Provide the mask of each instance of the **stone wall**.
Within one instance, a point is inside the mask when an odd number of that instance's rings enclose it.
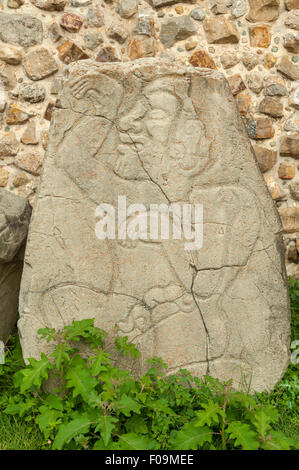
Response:
[[[283,222],[287,249],[288,273],[299,277],[298,257],[299,247],[299,189],[298,169],[299,147],[299,0],[193,0],[181,3],[174,0],[154,0],[150,3],[140,0],[68,0],[0,0],[0,186],[25,197],[33,204],[47,142],[47,134],[56,99],[69,63],[93,57],[98,62],[130,61],[143,57],[172,57],[182,63],[189,62],[195,67],[207,67],[220,70],[227,78],[249,133],[260,166],[271,194],[277,205]]]

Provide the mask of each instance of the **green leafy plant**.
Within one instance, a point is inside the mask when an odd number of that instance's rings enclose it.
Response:
[[[199,380],[184,369],[175,375],[167,375],[167,367],[160,358],[150,359],[146,374],[137,379],[129,371],[121,369],[113,361],[110,353],[112,346],[105,332],[95,327],[92,319],[73,322],[61,331],[45,328],[39,331],[40,335],[52,348],[50,355],[42,354],[40,360],[30,359],[29,364],[12,375],[8,373],[7,386],[14,387],[14,393],[6,394],[2,402],[5,414],[20,418],[30,426],[37,426],[44,438],[42,447],[50,449],[145,450],[171,449],[175,450],[218,449],[289,449],[298,448],[298,443],[274,428],[279,419],[278,411],[269,403],[261,403],[253,396],[233,389],[230,382],[223,383],[209,376]],[[132,360],[138,360],[139,353],[134,344],[129,344],[126,337],[116,337],[113,345],[115,353]],[[8,362],[8,372],[12,365]]]

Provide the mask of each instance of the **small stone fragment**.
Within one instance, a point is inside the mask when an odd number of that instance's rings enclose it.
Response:
[[[12,105],[9,105],[6,111],[6,123],[9,125],[22,124],[26,122],[30,117],[30,115],[26,112],[22,110],[15,104],[10,104]]]
[[[60,20],[60,24],[62,28],[63,28],[69,32],[74,33],[79,31],[83,23],[83,21],[81,17],[75,14],[69,12],[65,13],[64,13]]]
[[[290,105],[294,107],[299,109],[299,85],[292,90],[292,91],[290,95],[289,100]]]
[[[72,41],[68,40],[64,42],[64,43],[57,47],[58,55],[59,59],[66,64],[70,64],[72,62],[80,60],[88,59],[89,57],[85,52],[74,43]]]
[[[270,175],[266,175],[264,178],[269,191],[273,200],[278,201],[284,199],[286,199],[286,193],[283,189],[281,185]]]
[[[263,87],[263,79],[261,75],[257,72],[256,71],[252,71],[247,77],[246,83],[249,89],[250,89],[256,93],[259,94]]]
[[[293,182],[289,185],[290,193],[293,199],[298,200],[299,202],[299,180]]]
[[[298,253],[296,245],[293,241],[288,247],[287,250],[287,256],[289,261],[295,263],[299,262],[298,261]]]
[[[14,44],[19,44],[20,46],[27,47],[33,46],[41,43],[43,39],[43,29],[41,21],[37,19],[32,16],[24,14],[9,14],[0,12],[0,40],[7,43]]]
[[[198,45],[198,41],[192,39],[188,39],[190,40],[187,40],[185,44],[185,48],[187,51],[192,50]]]
[[[156,52],[155,47],[155,42],[154,38],[151,38],[146,36],[140,37],[133,38],[128,47],[128,55],[132,61],[143,57],[154,57]]]
[[[64,8],[67,2],[67,0],[30,0],[32,4],[39,8],[43,10],[50,11],[62,11]]]
[[[14,176],[12,183],[14,186],[15,187],[19,187],[24,185],[28,183],[29,181],[29,179],[25,172],[21,172]]]
[[[267,53],[264,58],[264,67],[269,70],[272,68],[273,68],[277,61],[277,59],[273,54],[269,53]]]
[[[22,59],[22,51],[20,48],[1,43],[0,44],[0,60],[1,60],[8,64],[13,65],[17,65],[21,63]]]
[[[283,43],[285,48],[289,51],[296,54],[299,53],[299,33],[287,33],[283,38]]]
[[[126,29],[122,24],[118,23],[113,23],[107,28],[106,33],[108,37],[115,40],[121,44],[123,44],[126,40],[128,36],[128,33]]]
[[[247,17],[248,20],[256,23],[261,22],[271,22],[277,19],[279,15],[280,0],[248,0],[250,9],[249,13]]]
[[[268,139],[273,137],[274,135],[274,131],[271,120],[267,118],[256,118],[258,119],[247,118],[245,121],[249,137],[253,139]]]
[[[160,39],[165,48],[169,48],[173,46],[177,42],[186,39],[196,33],[198,28],[189,16],[182,16],[178,17],[170,17],[165,20],[162,24],[161,28]]]
[[[15,161],[15,163],[19,168],[24,170],[36,176],[40,176],[43,160],[43,159],[42,155],[36,152],[30,152],[28,153],[20,153],[16,156]]]
[[[293,179],[295,175],[295,165],[291,163],[287,162],[282,162],[284,163],[280,163],[278,170],[278,175],[280,179],[287,180]]]
[[[280,215],[283,226],[284,232],[287,233],[299,232],[299,206],[295,207],[292,207],[278,208],[278,211]]]
[[[94,6],[88,9],[87,16],[87,21],[89,26],[94,27],[101,27],[103,26],[105,22],[103,13],[101,8],[100,5],[94,5]]]
[[[133,33],[139,35],[155,36],[155,24],[153,15],[147,10],[141,10],[139,13],[137,22],[134,28],[134,29]]]
[[[56,42],[62,38],[62,35],[60,31],[59,25],[55,22],[54,22],[49,26],[48,31],[50,37],[53,42]]]
[[[279,118],[283,117],[283,106],[279,99],[271,97],[265,97],[261,102],[259,106],[259,112],[269,115],[273,117]]]
[[[224,52],[221,56],[220,59],[222,65],[224,69],[228,69],[233,67],[239,63],[240,59],[239,54],[237,53]]]
[[[264,81],[264,87],[265,87],[263,91],[265,95],[270,96],[286,96],[287,94],[287,90],[285,84],[285,82],[281,77],[277,76],[269,76],[271,77],[267,77]]]
[[[5,187],[7,185],[9,177],[9,172],[2,166],[0,166],[0,187]]]
[[[231,13],[234,18],[238,18],[244,15],[247,11],[247,5],[246,0],[234,0],[231,7]]]
[[[245,52],[243,56],[242,61],[247,70],[251,70],[253,69],[259,64],[260,60],[259,56],[255,53],[250,51],[251,52]]]
[[[120,57],[118,57],[117,52],[115,48],[111,46],[107,46],[102,48],[98,51],[98,52],[95,58],[96,61],[99,62],[118,62],[120,61]]]
[[[42,102],[45,98],[45,88],[42,86],[38,84],[27,83],[23,83],[19,85],[18,91],[18,95],[21,100],[26,101],[31,103],[35,103]]]
[[[291,11],[287,16],[285,20],[285,25],[290,28],[299,31],[299,10],[293,10],[295,11]]]
[[[204,20],[206,15],[205,14],[201,7],[197,7],[193,9],[192,9],[190,13],[190,15],[193,19],[198,21],[202,21]]]
[[[217,68],[215,63],[211,57],[206,51],[202,50],[196,50],[191,56],[189,60],[190,63],[195,67],[217,69]]]
[[[103,44],[103,38],[100,33],[91,32],[87,32],[84,36],[84,42],[86,47],[92,50],[96,49],[102,42]]]
[[[286,8],[289,10],[295,9],[299,9],[299,0],[284,0]]]
[[[30,51],[25,57],[23,63],[24,69],[28,77],[33,80],[40,80],[49,76],[57,72],[58,68],[57,64],[53,56],[46,48],[41,48]]]
[[[26,145],[34,145],[38,144],[38,140],[36,136],[36,128],[35,123],[32,119],[28,124],[25,130],[22,135],[21,140],[22,143]]]
[[[46,109],[44,116],[44,119],[51,121],[52,115],[55,108],[55,101],[53,102],[49,102]]]
[[[295,111],[287,120],[284,126],[284,130],[290,132],[298,132],[299,128],[299,111]]]
[[[245,92],[241,93],[239,93],[236,98],[238,108],[242,116],[244,116],[248,113],[251,103],[251,97],[249,93]]]
[[[253,146],[255,153],[260,169],[262,173],[264,173],[272,169],[276,163],[277,161],[277,152],[272,150],[270,150],[265,147],[255,145]]]
[[[206,35],[208,43],[212,44],[216,44],[239,43],[239,34],[233,23],[229,22],[226,18],[222,17],[218,18],[209,18],[204,19],[203,25]]]
[[[119,15],[123,18],[127,19],[133,16],[137,12],[138,8],[138,1],[136,0],[120,0],[118,4],[117,10]]]
[[[231,89],[232,93],[234,96],[246,89],[246,86],[240,74],[236,74],[228,78],[228,82]]]
[[[289,58],[287,55],[284,55],[279,63],[277,67],[278,72],[279,71],[290,79],[293,80],[299,80],[299,66],[294,64]]]
[[[1,136],[0,141],[0,158],[8,157],[12,157],[16,155],[18,152],[19,148],[19,144],[17,140],[14,132],[10,131]]]
[[[13,9],[17,9],[24,4],[25,0],[7,0],[7,7]]]
[[[211,3],[211,10],[215,15],[226,14],[228,11],[227,3],[226,0],[213,0]]]
[[[90,5],[92,2],[92,0],[71,0],[71,6],[76,7],[84,7]]]
[[[298,159],[299,157],[299,135],[293,134],[295,135],[286,135],[281,138],[280,143],[280,155],[282,155],[292,157]]]
[[[271,35],[269,27],[266,25],[259,25],[251,28],[250,29],[250,43],[252,47],[268,48],[271,42]]]

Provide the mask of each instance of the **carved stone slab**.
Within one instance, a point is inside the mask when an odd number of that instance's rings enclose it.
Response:
[[[73,319],[95,318],[98,326],[112,332],[116,329],[137,344],[142,354],[135,371],[138,375],[145,371],[147,357],[160,356],[168,365],[170,373],[183,368],[198,376],[209,374],[222,379],[233,378],[237,387],[250,384],[254,390],[271,389],[282,376],[289,362],[289,307],[280,220],[259,170],[246,132],[227,83],[219,72],[152,59],[143,59],[132,63],[98,64],[87,61],[71,66],[51,124],[50,137],[41,183],[30,229],[21,289],[19,329],[25,358],[38,355],[48,346],[38,341],[37,330],[45,326],[61,328]],[[203,208],[203,244],[200,250],[187,250],[183,239],[142,236],[99,240],[94,229],[105,213],[96,208],[101,204],[109,204],[117,209],[121,196],[128,204],[142,204],[147,210],[151,204],[201,204]],[[125,223],[135,222],[132,213]]]

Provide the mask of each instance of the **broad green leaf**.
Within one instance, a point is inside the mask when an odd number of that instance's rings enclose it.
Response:
[[[62,411],[64,406],[63,405],[63,400],[59,396],[51,394],[50,394],[45,398],[44,403],[45,405],[49,407],[49,409],[53,409],[57,410]]]
[[[193,423],[186,423],[180,431],[178,431],[175,438],[172,446],[174,450],[196,450],[200,448],[205,442],[212,442],[212,432],[207,426],[201,427],[195,427]]]
[[[292,446],[293,447],[297,447],[296,446],[293,440],[284,435],[282,432],[278,431],[271,431],[271,432],[267,437],[265,441],[262,445],[262,449],[267,450],[290,450]],[[298,450],[298,445],[297,448]]]
[[[235,422],[230,423],[227,429],[227,432],[232,440],[235,440],[235,447],[241,446],[243,450],[257,450],[259,447],[259,442],[256,434],[251,428],[248,424],[242,423],[238,421],[233,421]]]
[[[50,435],[51,430],[59,424],[63,415],[62,412],[54,409],[50,409],[46,406],[44,405],[39,408],[40,413],[41,414],[37,416],[35,420],[38,425],[40,429],[44,434],[47,439]]]
[[[34,386],[40,388],[43,382],[48,379],[48,373],[53,367],[49,360],[43,352],[41,355],[41,359],[38,361],[32,358],[29,359],[29,366],[22,370],[21,372],[23,376],[20,388],[22,393],[28,390]]]
[[[251,421],[256,430],[259,435],[260,439],[264,440],[265,439],[268,432],[271,428],[270,424],[271,422],[271,418],[262,410],[260,410],[255,412],[251,419]]]
[[[142,407],[137,401],[128,396],[124,394],[120,397],[122,398],[114,403],[113,407],[116,413],[120,412],[126,416],[130,416],[131,412],[138,413],[140,413],[140,411]]]
[[[90,370],[88,368],[84,369],[80,367],[74,367],[66,373],[67,388],[73,388],[73,397],[80,395],[84,400],[88,401],[89,395],[91,391],[95,388],[98,382],[91,374]]]
[[[118,422],[118,419],[113,417],[109,415],[104,415],[99,417],[97,421],[97,425],[95,429],[95,432],[101,431],[101,436],[103,440],[105,446],[107,446],[109,441],[111,437],[112,432],[115,427],[117,422]]]
[[[144,434],[148,434],[148,427],[146,422],[145,419],[140,416],[134,415],[125,422],[125,427],[128,433]]]
[[[159,444],[156,441],[145,436],[138,436],[137,434],[133,433],[129,433],[119,436],[119,445],[121,450],[154,450],[159,448]]]
[[[66,424],[61,425],[58,433],[54,441],[53,446],[53,450],[62,450],[65,444],[68,444],[75,436],[82,435],[86,434],[89,430],[91,424],[94,424],[94,417],[91,417],[89,413],[85,413],[79,418],[73,420]]]
[[[211,426],[213,423],[218,425],[220,416],[224,418],[225,414],[223,410],[219,405],[218,403],[212,402],[210,399],[208,403],[202,403],[201,406],[205,409],[196,412],[197,420],[196,418],[195,425],[197,427],[201,427],[205,425]]]

